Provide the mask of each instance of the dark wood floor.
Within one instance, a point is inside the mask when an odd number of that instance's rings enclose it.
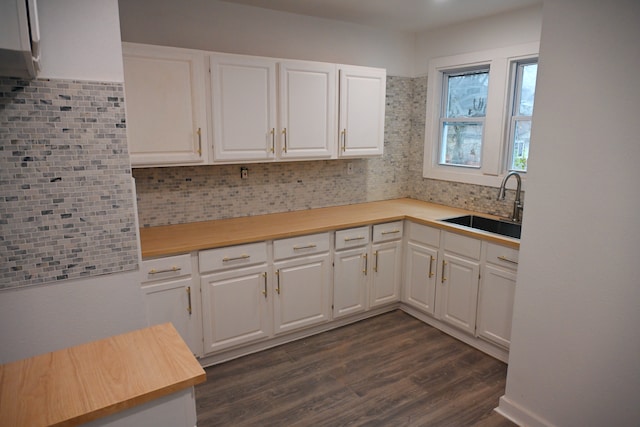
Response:
[[[334,330],[215,366],[207,368],[207,382],[196,387],[196,400],[199,426],[430,426],[462,426],[505,427],[514,425],[492,411],[504,393],[507,365],[468,346],[398,310]]]

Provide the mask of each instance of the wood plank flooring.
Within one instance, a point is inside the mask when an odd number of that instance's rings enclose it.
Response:
[[[196,401],[199,427],[222,426],[461,426],[506,427],[516,426],[493,411],[504,392],[506,375],[505,364],[397,310],[334,330],[215,366],[206,369],[208,382],[196,386]]]

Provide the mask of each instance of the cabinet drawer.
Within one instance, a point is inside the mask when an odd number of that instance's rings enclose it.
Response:
[[[363,246],[370,242],[370,226],[363,226],[344,230],[336,231],[335,236],[335,249],[338,250],[348,248]]]
[[[274,259],[276,260],[329,251],[330,244],[328,232],[318,234],[302,236],[278,240],[274,241]]]
[[[423,244],[435,247],[440,247],[440,230],[436,228],[431,227],[424,225],[411,222],[406,222],[407,230],[407,234],[410,240]]]
[[[444,232],[444,247],[445,251],[455,253],[472,259],[479,260],[481,253],[481,240],[472,238],[449,232]]]
[[[503,246],[491,243],[487,243],[486,258],[487,262],[502,266],[511,269],[517,269],[518,263],[519,251],[516,249]]]
[[[267,261],[267,247],[265,241],[256,243],[226,247],[202,251],[199,252],[199,268],[200,272],[206,272],[246,266],[264,263]]]
[[[184,255],[174,256],[148,260],[142,261],[141,270],[141,282],[143,283],[191,275],[192,274],[190,254],[186,254]]]
[[[403,232],[403,221],[395,221],[395,222],[373,225],[373,242],[379,242],[398,239],[402,238]]]

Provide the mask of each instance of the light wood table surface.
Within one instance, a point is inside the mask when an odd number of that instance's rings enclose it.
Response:
[[[22,427],[57,426],[74,426],[143,404],[205,381],[207,375],[172,325],[167,323],[100,340],[6,364],[0,366],[0,426]]]
[[[411,199],[405,198],[390,200],[272,214],[145,228],[140,229],[141,246],[143,259],[182,254],[200,250],[260,241],[283,238],[405,219],[410,219],[417,222],[496,242],[515,248],[519,248],[519,240],[480,231],[471,230],[452,224],[444,223],[439,220],[456,216],[477,213],[469,211]],[[492,215],[480,214],[487,217]]]

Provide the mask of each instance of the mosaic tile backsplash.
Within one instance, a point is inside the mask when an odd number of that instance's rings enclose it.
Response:
[[[0,180],[2,202],[0,206],[0,245],[1,249],[0,289],[45,283],[136,269],[138,261],[134,205],[126,136],[123,84],[50,80],[25,81],[13,78],[0,78]]]
[[[136,180],[140,226],[147,227],[298,210],[404,197],[410,197],[431,202],[483,212],[508,216],[512,206],[507,202],[496,202],[496,188],[427,179],[422,178],[422,169],[427,83],[427,77],[410,78],[387,76],[387,88],[384,154],[381,158],[258,164],[248,164],[249,176],[247,180],[240,180],[240,165],[232,165],[134,169],[133,174]],[[353,175],[347,175],[347,163],[353,163],[354,171]]]

